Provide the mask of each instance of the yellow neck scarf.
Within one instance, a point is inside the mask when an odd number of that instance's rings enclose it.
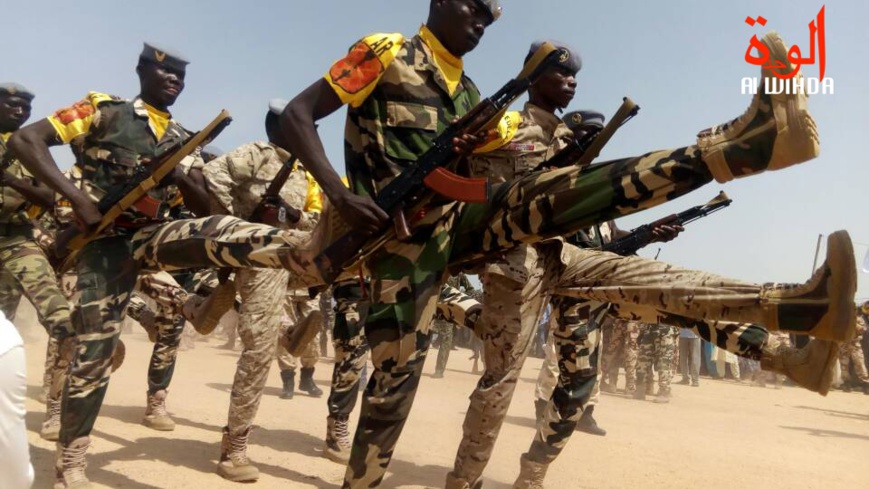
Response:
[[[10,132],[8,133],[0,133],[0,140],[1,138],[3,142],[7,142],[10,137],[11,137],[12,133]]]
[[[155,132],[158,141],[162,138],[171,118],[170,114],[162,111],[146,103],[143,103],[148,113],[149,120]]]
[[[419,35],[423,42],[432,50],[434,63],[445,79],[450,95],[453,95],[460,81],[463,70],[463,61],[448,51],[429,29],[424,24],[420,29]]]

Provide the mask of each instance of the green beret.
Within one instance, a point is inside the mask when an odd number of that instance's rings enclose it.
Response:
[[[289,102],[287,99],[279,98],[274,98],[269,101],[269,108],[270,112],[276,115],[281,115]]]
[[[475,0],[477,4],[486,10],[491,16],[491,21],[493,22],[499,19],[501,15],[502,11],[500,4],[500,0]]]
[[[567,44],[559,41],[551,40],[539,40],[532,43],[531,47],[525,61],[527,62],[533,55],[544,43],[548,42],[553,45],[561,51],[560,55],[557,61],[558,65],[574,73],[578,73],[582,66],[582,61],[580,56],[574,48]]]
[[[163,65],[171,69],[180,70],[186,70],[186,65],[190,63],[185,57],[178,52],[172,49],[145,42],[139,59],[141,59],[153,62],[157,64]]]
[[[569,129],[574,130],[580,127],[592,127],[600,129],[604,128],[605,117],[602,113],[590,110],[579,110],[566,113],[562,118],[562,119]]]
[[[27,100],[31,101],[35,96],[32,91],[21,85],[13,82],[7,82],[5,83],[0,83],[0,95],[11,95],[27,99]]]

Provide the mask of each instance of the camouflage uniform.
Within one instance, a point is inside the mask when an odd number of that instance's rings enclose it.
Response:
[[[171,186],[153,188],[147,195],[160,204],[156,214],[146,213],[135,207],[127,210],[103,236],[86,244],[76,256],[77,287],[82,299],[72,315],[79,342],[75,361],[71,367],[62,408],[61,446],[68,447],[73,440],[86,437],[91,431],[108,385],[111,359],[125,315],[125,310],[140,269],[178,269],[213,266],[283,268],[293,266],[304,273],[293,252],[304,235],[225,216],[166,222],[168,203],[173,201],[178,190]],[[75,137],[61,139],[76,144],[83,181],[83,189],[95,202],[108,191],[128,181],[143,159],[150,159],[188,136],[188,132],[171,119],[159,141],[144,103],[138,98],[130,102],[91,91],[86,99],[73,106],[56,112],[49,120],[61,132],[60,126],[72,124],[85,117],[93,121]]]
[[[365,328],[375,368],[367,389],[344,484],[347,488],[375,485],[382,479],[412,404],[430,341],[430,322],[446,268],[498,255],[522,244],[565,235],[588,226],[664,203],[711,182],[713,175],[702,155],[714,155],[716,176],[723,181],[765,170],[772,154],[760,155],[776,138],[778,127],[772,123],[754,140],[739,143],[748,152],[742,168],[730,167],[721,153],[707,153],[707,138],[722,137],[729,126],[716,127],[698,141],[704,145],[652,152],[642,156],[599,163],[583,169],[572,167],[527,175],[497,188],[490,202],[481,204],[446,203],[434,196],[423,213],[412,216],[410,239],[403,241],[386,237],[365,262],[372,278],[372,300]],[[372,196],[429,148],[435,135],[479,101],[479,92],[464,75],[456,86],[448,86],[422,34],[406,41],[400,34],[373,34],[353,46],[347,56],[334,64],[324,78],[348,107],[345,134],[345,160],[352,192]],[[556,242],[526,247],[526,251],[546,247],[546,255],[557,257],[544,269],[552,293],[614,303],[615,314],[653,320],[666,313],[695,318],[710,317],[758,324],[773,319],[761,297],[770,288],[644,259],[583,250]],[[349,227],[327,209],[313,242],[324,245]],[[492,338],[492,358],[507,351],[524,352],[528,337],[513,327],[512,338]],[[753,120],[773,119],[771,99],[764,93],[752,107]],[[542,270],[537,252],[529,251],[520,263],[527,270]],[[494,274],[487,274],[485,294],[498,294],[499,285]],[[522,311],[541,309],[536,304],[511,304]],[[773,161],[776,169],[795,162],[784,157]],[[539,289],[524,291],[526,297],[541,297],[543,290]],[[532,276],[527,284],[541,283]],[[501,364],[512,363],[512,359],[503,358]],[[814,323],[796,327],[812,328]]]
[[[481,308],[478,302],[465,293],[471,293],[474,289],[464,274],[450,278],[441,290],[438,302],[438,314],[434,321],[434,325],[439,334],[440,342],[436,363],[435,376],[442,376],[446,368],[450,352],[453,346],[453,338],[456,325],[464,325],[473,330]],[[457,316],[456,311],[464,314],[464,316]],[[450,307],[453,303],[457,307]],[[443,310],[450,314],[442,313]]]
[[[852,384],[856,385],[858,381],[865,386],[869,386],[869,374],[865,363],[863,350],[861,342],[867,327],[865,319],[861,314],[857,314],[857,333],[854,339],[840,345],[839,357],[841,366],[842,377],[850,380]],[[852,378],[851,369],[852,362],[854,373]]]
[[[285,314],[279,332],[279,336],[284,335],[287,329],[297,325],[314,311],[318,311],[320,306],[319,299],[311,299],[307,290],[295,290],[286,294],[284,305]],[[319,355],[318,342],[315,337],[305,348],[301,356],[297,358],[292,355],[278,342],[276,356],[280,371],[295,371],[298,362],[302,368],[314,368],[320,357]]]
[[[321,356],[326,356],[329,337],[332,331],[334,322],[334,313],[332,293],[332,289],[331,287],[319,293],[319,308],[323,318],[322,329],[320,339],[320,352]]]
[[[602,367],[603,377],[602,381],[606,384],[607,388],[615,389],[618,382],[618,371],[622,362],[625,369],[626,386],[625,391],[631,394],[636,388],[636,367],[638,346],[637,341],[639,333],[637,322],[621,319],[617,319],[612,322],[612,327],[606,330],[608,332],[603,343]]]
[[[327,401],[328,416],[334,418],[339,417],[343,419],[349,416],[355,408],[359,386],[359,379],[368,357],[369,347],[363,330],[368,312],[368,299],[358,278],[335,283],[332,289],[334,298],[336,302],[333,332],[333,347],[335,351],[335,359],[329,395]]]
[[[639,348],[637,364],[637,389],[645,389],[645,393],[649,394],[654,383],[653,366],[658,374],[658,396],[666,396],[670,395],[670,389],[673,372],[674,358],[677,344],[678,328],[664,324],[640,324],[638,343]]]
[[[277,303],[285,303],[291,273],[287,270],[242,268],[236,272],[236,289],[241,298],[241,307],[237,330],[243,346],[232,387],[228,420],[228,432],[233,436],[240,436],[251,428],[260,402],[271,364],[276,356],[278,337],[281,326],[281,310],[274,307]],[[275,145],[265,142],[254,142],[242,146],[212,161],[203,168],[214,210],[247,217],[253,214],[274,177],[291,158],[290,154]],[[298,230],[310,230],[316,224],[320,209],[320,191],[301,166],[296,165],[279,193],[288,205],[301,211],[300,220],[293,225]]]

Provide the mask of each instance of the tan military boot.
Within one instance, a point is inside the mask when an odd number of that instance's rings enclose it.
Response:
[[[59,437],[61,422],[61,399],[55,399],[47,398],[47,405],[46,418],[42,425],[40,432],[40,437],[48,441],[57,441]]]
[[[85,470],[87,465],[85,456],[90,445],[90,441],[89,437],[81,437],[73,440],[66,448],[59,443],[57,445],[57,454],[55,467],[56,471],[56,480],[54,485],[54,489],[89,489],[92,487],[85,474]]]
[[[763,370],[771,371],[785,375],[801,386],[809,390],[826,396],[834,380],[836,363],[838,359],[839,343],[816,339],[812,339],[809,344],[800,349],[792,346],[786,341],[770,344],[765,344],[762,351],[761,366]]]
[[[476,483],[472,483],[466,479],[458,476],[452,471],[447,474],[445,484],[445,489],[480,489],[482,486],[482,480],[478,480]]]
[[[159,390],[154,393],[147,395],[147,405],[145,415],[143,419],[143,424],[148,427],[160,431],[173,431],[175,427],[175,423],[169,415],[166,409],[166,404],[167,390]]]
[[[123,365],[125,358],[126,351],[125,344],[119,338],[112,356],[112,372],[116,372]]]
[[[857,284],[857,274],[853,247],[847,231],[836,231],[828,236],[826,260],[805,284],[766,284],[761,289],[761,302],[765,316],[764,325],[770,329],[811,335],[816,338],[830,341],[847,342],[856,335],[856,307],[854,300]]]
[[[236,293],[234,281],[229,281],[219,284],[211,294],[204,298],[200,296],[191,294],[188,299],[182,307],[182,314],[192,325],[199,334],[208,335],[216,328],[224,314],[228,312],[234,305]]]
[[[531,461],[527,458],[527,454],[522,454],[520,461],[520,473],[513,485],[513,489],[544,489],[543,481],[545,477],[548,465]]]
[[[706,129],[698,134],[698,142],[702,156],[714,178],[721,183],[769,170],[777,170],[815,158],[819,153],[819,140],[815,122],[808,111],[808,98],[804,90],[784,90],[779,94],[764,93],[764,80],[760,81],[758,91],[744,115],[725,124]],[[788,60],[787,47],[779,35],[773,30],[761,40],[770,52],[770,64],[780,63],[785,67],[776,70],[780,75],[794,71],[794,65]],[[772,70],[762,69],[762,78],[774,78]],[[803,81],[803,75],[799,72],[789,82]]]
[[[285,332],[279,339],[281,346],[285,348],[292,356],[299,357],[303,356],[305,350],[308,346],[315,338],[320,329],[320,326],[323,322],[323,317],[320,311],[314,310],[301,321],[292,327],[287,328]]]
[[[143,308],[138,317],[137,320],[146,332],[151,343],[155,343],[157,339],[156,314],[149,308]]]
[[[324,456],[334,462],[344,465],[348,462],[352,445],[349,433],[349,415],[331,415],[327,417],[327,431],[325,441]]]
[[[221,452],[220,459],[217,470],[218,474],[225,479],[235,482],[252,482],[258,480],[259,475],[259,471],[251,462],[247,455],[247,446],[251,428],[249,428],[242,434],[235,436],[230,434],[228,427],[224,427],[223,432],[223,437],[221,443]]]

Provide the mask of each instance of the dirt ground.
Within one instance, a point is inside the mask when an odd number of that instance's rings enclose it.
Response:
[[[869,488],[869,396],[834,392],[825,398],[791,386],[776,390],[702,378],[699,389],[675,384],[671,403],[661,405],[604,393],[595,415],[609,435],[600,438],[577,433],[548,473],[548,488],[692,487],[723,488],[741,487],[786,488]],[[221,428],[225,424],[229,390],[239,352],[220,349],[223,339],[213,338],[195,343],[195,348],[181,353],[167,402],[177,425],[175,432],[156,432],[143,426],[147,363],[151,347],[141,329],[123,336],[128,349],[126,363],[114,376],[92,437],[94,441],[89,457],[88,475],[96,487],[142,489],[154,488],[215,489],[240,487],[215,475]],[[248,452],[262,473],[257,489],[296,487],[339,488],[345,470],[321,456],[326,414],[325,400],[298,395],[292,401],[278,399],[280,381],[276,365],[272,369]],[[430,379],[435,359],[429,360],[415,405],[382,487],[442,487],[461,437],[461,425],[477,375],[472,374],[467,350],[453,351],[445,379]],[[485,488],[509,488],[519,469],[517,460],[533,439],[533,388],[541,361],[529,358],[485,477]],[[36,400],[41,384],[45,333],[32,327],[24,327],[28,358],[28,417],[32,460],[36,473],[36,488],[52,487],[54,444],[40,440],[38,433],[45,407]],[[323,391],[328,391],[332,360],[324,358],[314,376]]]

